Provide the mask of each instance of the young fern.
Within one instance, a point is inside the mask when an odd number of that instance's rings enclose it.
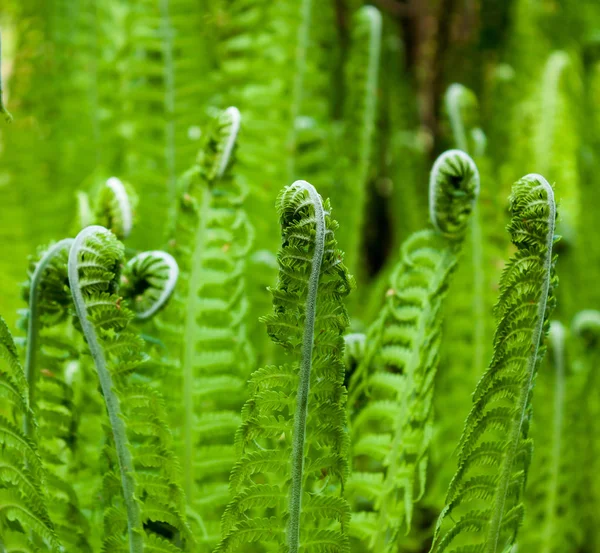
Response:
[[[544,354],[543,339],[548,326],[548,317],[554,306],[553,291],[555,285],[553,248],[556,213],[553,190],[543,177],[531,173],[514,184],[511,199],[512,218],[508,228],[517,251],[504,270],[500,285],[500,298],[496,307],[497,324],[492,361],[475,390],[472,409],[466,421],[460,444],[458,469],[449,487],[445,506],[438,521],[431,551],[437,553],[449,551],[497,553],[506,551],[514,542],[523,517],[522,495],[532,452],[532,441],[528,439],[532,389],[537,368]]]
[[[435,230],[423,230],[410,236],[402,246],[399,261],[392,275],[384,306],[367,333],[365,350],[350,383],[350,401],[353,472],[347,487],[347,497],[351,498],[355,510],[352,519],[351,534],[365,542],[372,552],[390,552],[396,550],[398,533],[404,523],[410,529],[414,502],[423,495],[428,452],[432,431],[433,383],[437,369],[441,332],[441,310],[451,276],[459,259],[464,239],[479,190],[479,176],[475,164],[467,154],[458,150],[451,150],[441,155],[433,166],[430,179],[430,216]]]
[[[4,115],[5,120],[9,123],[13,120],[12,116],[6,107],[4,101],[3,96],[2,73],[2,43],[1,30],[0,33],[0,114]]]
[[[4,320],[0,316],[0,396],[2,400],[0,408],[0,551],[37,551],[43,547],[45,551],[56,553],[62,550],[49,515],[45,490],[46,476],[36,442],[36,427],[35,418],[29,411],[27,384],[12,337]],[[27,437],[20,427],[24,416],[30,417],[30,428]]]
[[[524,551],[535,551],[540,553],[577,552],[582,544],[583,527],[578,519],[583,480],[578,474],[578,466],[581,462],[578,440],[586,439],[580,413],[583,375],[569,370],[567,352],[568,332],[560,322],[552,320],[548,335],[549,354],[543,368],[538,374],[536,380],[536,393],[533,404],[536,415],[531,428],[531,435],[535,445],[535,455],[531,466],[525,498],[526,515],[523,527],[519,533],[518,545]]]
[[[247,336],[246,322],[248,307],[245,284],[246,258],[253,239],[253,232],[243,207],[245,191],[232,173],[241,114],[234,106],[217,114],[204,131],[204,143],[196,164],[182,179],[176,222],[170,245],[180,270],[178,286],[169,305],[158,319],[157,326],[170,351],[169,379],[178,378],[167,399],[172,404],[173,426],[181,429],[175,438],[182,453],[184,484],[190,514],[199,522],[201,551],[212,551],[219,538],[220,520],[228,500],[228,476],[235,462],[233,443],[236,429],[240,423],[240,411],[246,398],[245,383],[251,371],[253,355]]]
[[[105,529],[104,546],[107,550],[140,553],[144,551],[181,551],[192,541],[183,513],[185,499],[178,484],[179,470],[178,462],[171,450],[171,437],[166,422],[165,408],[157,392],[130,377],[144,359],[141,339],[126,328],[133,316],[116,294],[123,255],[123,246],[109,230],[99,226],[91,226],[80,232],[70,250],[68,265],[69,283],[78,319],[96,368],[108,415],[117,469],[105,476],[105,485],[109,498],[109,504],[105,512]],[[172,544],[153,531],[156,525],[165,526],[160,534],[171,536]],[[109,462],[114,462],[113,451],[108,449]]]
[[[170,254],[157,250],[139,253],[129,260],[123,269],[120,292],[125,299],[129,300],[129,304],[134,312],[136,319],[144,321],[152,317],[163,308],[171,296],[177,283],[179,272],[178,264]]]
[[[345,147],[344,169],[342,178],[345,183],[344,188],[334,192],[333,198],[340,212],[346,214],[349,223],[340,229],[340,247],[346,254],[346,264],[353,273],[357,268],[361,256],[364,219],[367,201],[368,179],[372,161],[372,154],[377,112],[377,103],[382,27],[382,16],[374,6],[364,6],[353,16],[352,45],[346,71],[346,81],[349,91],[344,111]]]
[[[347,526],[350,513],[347,503],[340,495],[347,473],[348,438],[346,432],[343,378],[343,332],[349,323],[342,299],[350,292],[353,282],[344,265],[334,237],[337,224],[330,216],[328,201],[324,204],[313,186],[304,181],[297,181],[282,191],[277,201],[282,230],[282,245],[278,256],[279,276],[277,285],[273,290],[273,313],[263,319],[273,341],[283,347],[290,357],[290,363],[280,366],[267,366],[256,371],[250,379],[250,397],[242,411],[243,422],[235,436],[239,459],[231,474],[231,500],[223,517],[222,526],[223,538],[217,552],[285,550],[290,553],[327,551],[348,552]]]
[[[41,456],[47,469],[48,506],[52,513],[56,530],[63,544],[79,551],[90,551],[89,536],[89,526],[79,506],[79,500],[68,477],[79,437],[78,414],[74,403],[72,386],[66,382],[66,368],[71,363],[80,361],[69,319],[72,303],[67,284],[67,259],[73,239],[64,239],[43,251],[35,264],[26,287],[29,303],[27,314],[27,332],[25,362],[25,372],[28,383],[30,410],[25,414],[24,426],[25,432],[30,438],[34,431],[34,417],[39,421],[37,436]],[[76,528],[71,527],[76,521]]]

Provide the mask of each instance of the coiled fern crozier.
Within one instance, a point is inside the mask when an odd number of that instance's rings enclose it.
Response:
[[[430,179],[430,217],[435,230],[423,230],[410,236],[401,247],[400,259],[392,275],[384,306],[367,334],[364,356],[351,380],[349,405],[351,414],[353,474],[349,482],[347,496],[351,498],[354,509],[351,533],[366,542],[370,550],[376,552],[395,551],[399,529],[404,523],[410,527],[414,502],[423,495],[428,451],[432,433],[433,383],[437,369],[441,332],[441,309],[451,276],[459,259],[464,239],[479,190],[479,175],[475,164],[467,154],[458,150],[450,150],[441,155],[433,166]]]
[[[217,549],[218,553],[283,550],[290,553],[327,551],[348,552],[347,526],[350,514],[348,505],[341,495],[341,487],[347,476],[348,437],[346,430],[343,353],[344,345],[342,335],[349,322],[343,301],[354,283],[344,265],[334,237],[337,224],[331,217],[329,203],[324,203],[314,187],[305,181],[297,181],[282,191],[277,202],[282,230],[282,245],[278,256],[279,278],[276,287],[272,289],[274,313],[264,318],[270,338],[286,350],[290,362],[281,366],[267,366],[256,371],[250,379],[250,396],[242,411],[242,423],[235,438],[239,459],[231,474],[231,492],[233,497],[224,514],[222,526],[223,538]]]
[[[470,552],[501,553],[515,543],[517,532],[523,518],[522,497],[532,453],[532,443],[528,436],[531,413],[531,395],[536,372],[544,352],[543,339],[548,327],[548,317],[554,307],[553,290],[555,286],[553,247],[556,212],[553,190],[543,177],[531,173],[515,183],[511,197],[512,218],[508,228],[517,251],[503,271],[500,286],[500,297],[496,307],[497,324],[492,362],[475,389],[472,409],[466,421],[460,444],[458,469],[449,487],[445,506],[438,521],[431,551],[435,553],[449,552],[464,553]]]
[[[175,228],[171,235],[170,248],[180,267],[179,281],[173,298],[157,322],[161,337],[169,348],[169,381],[173,383],[167,397],[172,413],[173,427],[178,429],[176,440],[183,462],[184,487],[188,504],[198,524],[201,551],[212,551],[219,539],[220,520],[228,500],[228,477],[236,459],[233,445],[235,432],[241,421],[239,414],[246,398],[245,384],[252,370],[253,354],[246,333],[248,302],[245,283],[247,254],[252,243],[253,232],[243,207],[245,191],[232,171],[241,116],[237,108],[231,107],[216,114],[203,131],[204,140],[196,165],[182,178]]]
[[[68,261],[68,278],[77,317],[95,365],[109,420],[110,444],[107,453],[111,469],[104,479],[106,497],[104,548],[108,551],[127,551],[131,553],[146,551],[184,551],[193,541],[185,520],[185,498],[179,485],[180,473],[179,464],[172,451],[172,438],[166,422],[166,413],[162,400],[157,392],[134,377],[134,373],[144,360],[143,343],[137,335],[127,329],[134,315],[117,295],[120,267],[123,260],[123,246],[109,230],[99,226],[92,226],[80,231],[71,248]]]

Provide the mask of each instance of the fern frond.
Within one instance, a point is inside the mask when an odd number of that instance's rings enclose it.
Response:
[[[532,464],[525,497],[526,517],[518,539],[519,546],[525,551],[534,550],[541,553],[574,552],[583,544],[583,528],[578,512],[582,503],[583,479],[578,474],[578,465],[582,460],[576,452],[582,439],[586,439],[580,419],[580,410],[582,376],[570,371],[567,362],[568,332],[560,322],[552,320],[548,335],[549,356],[544,369],[539,372],[536,381],[536,393],[533,404],[536,415],[531,428],[531,435],[535,445],[535,454]]]
[[[176,223],[170,242],[173,254],[180,268],[179,282],[168,306],[161,314],[156,323],[169,349],[173,370],[169,370],[169,381],[175,378],[176,385],[167,394],[174,427],[179,429],[175,439],[183,461],[183,480],[189,506],[202,521],[206,534],[202,539],[202,550],[212,550],[218,540],[220,519],[227,502],[227,478],[235,460],[233,445],[235,430],[240,422],[239,412],[246,397],[244,384],[250,373],[253,357],[247,334],[248,299],[245,288],[246,258],[254,235],[243,207],[245,192],[232,170],[236,153],[236,142],[241,120],[240,112],[234,106],[215,114],[205,127],[197,164],[185,175],[180,184]],[[215,493],[204,496],[201,489],[210,485]],[[220,464],[210,461],[219,458]]]
[[[444,233],[425,230],[415,233],[404,242],[386,294],[385,305],[367,333],[365,351],[350,383],[350,400],[354,472],[348,484],[347,496],[352,498],[357,517],[353,516],[351,535],[366,542],[370,550],[385,552],[394,550],[399,530],[404,523],[410,529],[414,502],[424,493],[424,477],[432,431],[433,382],[437,369],[441,330],[440,314],[450,278],[459,258],[462,242],[479,190],[479,177],[476,166],[468,155],[458,150],[451,150],[441,155],[433,166],[430,182],[430,205],[432,222],[438,222]]]
[[[120,292],[130,303],[137,319],[146,320],[161,310],[169,299],[175,288],[179,273],[178,265],[174,258],[166,252],[156,250],[141,253],[129,260],[123,269]]]
[[[41,458],[37,448],[35,429],[35,417],[31,415],[31,430],[27,436],[20,428],[22,417],[29,412],[27,385],[14,342],[4,320],[0,316],[0,396],[3,400],[0,409],[0,536],[2,537],[11,530],[20,534],[19,541],[30,546],[43,546],[54,553],[61,547],[48,511],[45,489],[46,477]]]
[[[125,184],[118,177],[111,177],[102,184],[97,193],[94,204],[94,224],[102,226],[110,230],[121,240],[126,239],[132,231],[134,219],[134,210],[137,203],[137,196],[130,186]]]
[[[105,549],[113,547],[127,548],[131,553],[144,551],[147,536],[156,533],[155,527],[164,525],[185,544],[192,541],[183,510],[183,493],[177,484],[179,473],[178,462],[171,450],[171,436],[166,421],[166,410],[158,393],[145,385],[135,383],[131,376],[144,359],[139,340],[127,328],[134,315],[119,301],[116,291],[123,254],[123,245],[105,227],[93,226],[85,229],[77,236],[69,254],[68,270],[70,286],[78,318],[96,367],[110,422],[112,445],[108,450],[109,462],[116,464],[119,475],[105,477],[105,484],[114,481],[120,482],[119,494],[110,493],[115,486],[108,486],[107,495],[112,501],[105,513]],[[151,448],[163,458],[155,470],[136,461],[137,448]]]
[[[7,109],[4,101],[2,91],[3,93],[2,78],[1,72],[2,60],[2,46],[1,31],[0,34],[0,114],[4,115],[5,121],[11,123],[13,119],[12,115],[10,113]]]
[[[345,424],[343,374],[343,332],[349,323],[342,301],[354,284],[344,265],[333,235],[338,225],[330,216],[328,203],[324,204],[312,185],[304,181],[298,181],[282,191],[277,202],[282,230],[282,246],[278,256],[279,276],[277,285],[273,290],[273,314],[263,318],[272,340],[287,351],[292,364],[278,367],[266,367],[255,372],[250,381],[250,397],[242,411],[242,422],[235,440],[239,458],[232,472],[231,491],[233,497],[223,517],[223,539],[217,548],[219,552],[244,551],[254,542],[260,552],[279,547],[295,553],[302,551],[348,551],[347,530],[348,506],[339,494],[347,473],[346,453],[348,446]]]
[[[449,487],[446,504],[437,523],[432,552],[481,550],[490,553],[504,551],[514,543],[523,515],[522,495],[531,458],[532,441],[528,438],[532,388],[537,367],[544,353],[542,342],[548,326],[548,316],[554,306],[552,291],[556,283],[553,270],[554,260],[552,252],[556,214],[553,190],[540,175],[527,175],[515,183],[511,200],[512,218],[508,228],[517,251],[504,270],[500,286],[500,298],[496,307],[497,327],[494,342],[494,353],[490,366],[480,381],[474,394],[472,409],[467,419],[461,440],[458,469]]]

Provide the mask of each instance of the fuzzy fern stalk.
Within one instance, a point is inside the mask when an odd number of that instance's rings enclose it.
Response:
[[[246,399],[245,386],[252,369],[253,355],[247,336],[246,262],[254,234],[244,210],[245,191],[235,176],[236,141],[241,120],[240,111],[233,107],[216,113],[203,130],[204,141],[196,164],[181,180],[175,227],[171,235],[170,248],[180,267],[179,281],[171,301],[156,323],[162,337],[169,349],[168,379],[170,383],[167,400],[172,410],[173,426],[178,429],[176,440],[183,459],[183,473],[189,513],[197,521],[201,551],[212,551],[219,540],[220,520],[228,500],[228,477],[236,459],[233,446],[235,431],[241,421],[239,413]]]
[[[4,321],[0,316],[0,412],[0,551],[33,551],[42,550],[57,553],[62,550],[49,515],[45,488],[46,476],[38,450],[36,440],[36,425],[35,418],[29,411],[27,384],[12,337]],[[24,416],[28,416],[30,421],[30,429],[28,437],[20,428]]]
[[[581,412],[585,378],[584,371],[578,372],[569,369],[566,347],[569,342],[567,331],[560,322],[552,320],[548,337],[549,355],[536,380],[536,392],[534,400],[535,418],[532,425],[531,435],[535,445],[535,453],[531,467],[525,499],[525,522],[519,534],[518,544],[522,551],[535,551],[540,553],[577,552],[582,545],[583,527],[579,514],[582,505],[584,480],[581,476],[581,452],[586,450],[581,441],[586,439]]]
[[[392,275],[384,306],[369,330],[359,364],[350,384],[350,401],[353,472],[348,484],[347,493],[353,504],[351,535],[360,539],[374,552],[391,552],[396,550],[399,531],[404,524],[410,529],[414,503],[424,494],[428,452],[432,431],[433,383],[437,369],[441,334],[441,310],[451,276],[457,263],[479,190],[479,175],[473,160],[461,150],[451,150],[441,155],[433,166],[430,181],[430,216],[435,230],[423,230],[410,236],[402,246],[399,260]]]
[[[1,31],[0,33],[0,114],[4,115],[5,120],[9,123],[13,120],[12,116],[6,107],[3,98],[2,71],[2,44]]]
[[[347,528],[350,511],[340,492],[347,474],[348,437],[346,433],[343,355],[344,343],[342,336],[349,322],[343,301],[354,283],[344,265],[334,237],[337,224],[331,217],[328,202],[323,203],[315,188],[305,181],[297,181],[282,191],[277,202],[282,230],[282,245],[278,256],[279,276],[277,285],[273,290],[273,313],[264,318],[270,337],[288,353],[289,363],[279,366],[267,366],[256,371],[250,379],[250,397],[242,411],[243,422],[235,436],[239,459],[231,474],[231,500],[223,517],[222,528],[223,538],[217,549],[218,553],[283,550],[290,553],[343,552],[348,552]]]
[[[171,451],[171,437],[166,422],[166,413],[160,396],[153,390],[130,377],[144,359],[141,339],[127,329],[133,315],[116,294],[123,254],[123,246],[109,230],[99,226],[91,226],[80,232],[71,248],[68,263],[68,276],[76,313],[96,368],[109,419],[112,445],[108,452],[109,461],[117,466],[105,476],[105,489],[109,499],[105,514],[105,529],[104,548],[111,551],[118,550],[140,553],[146,549],[155,551],[161,547],[169,551],[180,551],[191,539],[183,514],[185,500],[178,484],[179,474],[178,462]],[[171,545],[155,531],[156,524],[165,525],[166,529],[159,534],[174,536]]]
[[[584,310],[577,313],[573,319],[571,326],[573,348],[573,377],[569,402],[571,414],[568,424],[568,435],[574,437],[574,456],[575,466],[570,473],[569,484],[574,492],[570,505],[575,505],[579,507],[572,527],[583,531],[583,536],[579,536],[581,543],[586,544],[590,551],[596,551],[600,546],[600,535],[595,514],[600,504],[600,483],[597,476],[600,465],[600,433],[599,429],[600,413],[600,379],[598,375],[598,367],[600,363],[600,310]]]
[[[475,390],[472,409],[466,421],[461,440],[458,467],[447,494],[446,505],[439,518],[431,551],[435,553],[477,551],[496,553],[507,551],[514,542],[523,518],[522,497],[532,453],[532,441],[528,438],[531,413],[531,397],[536,372],[544,352],[543,339],[548,327],[548,317],[554,306],[553,290],[555,286],[553,247],[556,212],[553,190],[543,177],[531,173],[514,184],[511,199],[512,217],[508,229],[517,251],[506,267],[501,277],[499,302],[496,307],[497,325],[494,341],[494,351],[491,363]]]
[[[75,404],[73,387],[66,377],[67,367],[80,364],[77,341],[70,324],[72,301],[67,285],[67,259],[73,239],[64,239],[42,251],[37,261],[32,264],[32,272],[25,288],[28,298],[26,351],[25,356],[25,373],[28,382],[30,409],[26,414],[24,422],[25,433],[31,438],[35,430],[33,420],[37,418],[39,425],[37,435],[42,458],[47,470],[47,484],[48,506],[53,515],[56,530],[62,542],[69,548],[84,552],[90,552],[90,529],[79,505],[79,499],[70,480],[73,461],[79,445],[79,415]]]
[[[340,229],[340,246],[347,255],[346,263],[352,272],[357,271],[361,256],[364,219],[368,195],[368,181],[370,172],[377,111],[378,86],[381,49],[382,17],[379,11],[372,6],[364,6],[353,16],[352,46],[347,66],[346,80],[349,92],[344,111],[345,122],[344,147],[345,154],[342,181],[344,185],[334,192],[333,198],[341,213],[345,213],[348,224]]]

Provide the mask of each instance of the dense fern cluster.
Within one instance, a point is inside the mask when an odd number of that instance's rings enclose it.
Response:
[[[600,4],[595,0],[474,0],[469,2],[329,0],[5,0],[0,6],[0,438],[0,553],[594,553],[599,550],[600,466],[600,319],[598,214],[600,50]]]

